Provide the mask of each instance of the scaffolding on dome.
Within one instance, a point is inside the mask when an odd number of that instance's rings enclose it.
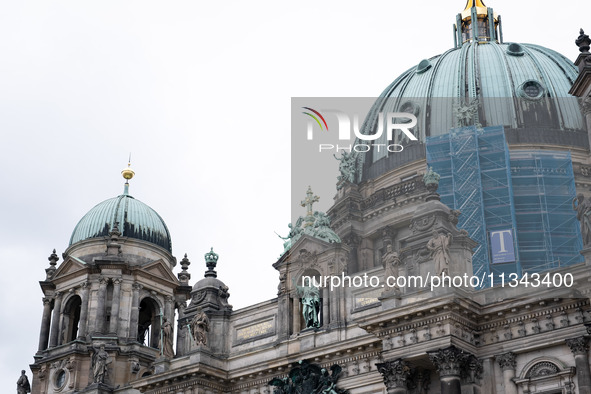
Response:
[[[475,276],[493,272],[496,284],[500,274],[541,272],[560,266],[569,265],[583,261],[579,252],[582,248],[580,230],[572,206],[575,190],[570,153],[550,151],[509,151],[502,126],[489,127],[482,129],[473,126],[450,130],[449,134],[426,138],[427,162],[441,177],[438,191],[444,204],[461,211],[458,227],[465,229],[478,244],[473,254],[473,269]],[[490,249],[490,232],[512,229],[515,257],[514,261],[493,264]]]

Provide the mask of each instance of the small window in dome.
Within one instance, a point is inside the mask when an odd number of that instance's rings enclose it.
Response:
[[[425,59],[421,61],[416,68],[416,73],[421,74],[419,73],[423,73],[429,69],[432,65],[430,61],[426,59]]]
[[[543,86],[538,82],[534,80],[528,80],[521,85],[518,92],[521,97],[532,100],[537,100],[541,98],[545,94],[545,90]]]
[[[419,113],[419,106],[415,103],[411,101],[407,101],[402,104],[401,104],[399,108],[399,112],[405,113],[412,114],[417,117]],[[408,118],[400,118],[396,119],[397,123],[410,123],[412,119]]]
[[[512,56],[523,56],[524,54],[524,50],[522,46],[516,43],[513,43],[509,45],[507,49],[507,54],[511,55]]]

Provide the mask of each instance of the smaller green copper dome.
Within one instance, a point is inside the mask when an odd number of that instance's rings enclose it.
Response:
[[[113,229],[116,223],[119,230],[123,236],[143,240],[158,245],[172,253],[170,233],[165,223],[158,213],[147,205],[127,194],[127,184],[125,192],[117,197],[103,201],[90,210],[77,224],[71,236],[70,245],[89,239],[107,236]]]

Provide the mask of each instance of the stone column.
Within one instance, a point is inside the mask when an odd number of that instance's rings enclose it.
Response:
[[[164,313],[164,317],[174,325],[174,300],[172,296],[165,296]]]
[[[322,292],[321,299],[321,305],[322,309],[320,310],[320,314],[319,318],[322,326],[327,327],[332,323],[329,313],[329,303],[335,302],[330,297],[330,292],[328,288],[324,288],[320,291]]]
[[[54,298],[54,304],[52,316],[50,339],[49,347],[54,347],[57,345],[59,336],[60,329],[59,325],[60,319],[60,314],[62,297],[62,293],[56,291]]]
[[[139,309],[139,295],[142,285],[138,283],[134,283],[132,287],[132,300],[130,320],[130,328],[129,335],[132,341],[137,341],[138,331]]]
[[[579,394],[591,394],[591,381],[590,366],[588,360],[588,351],[589,347],[586,337],[582,336],[576,338],[566,339],[566,343],[569,347],[574,356],[575,360],[576,372],[578,384]]]
[[[441,394],[461,394],[460,372],[468,355],[453,345],[450,347],[427,353],[432,363],[435,365],[440,376],[441,390]]]
[[[179,322],[177,329],[177,333],[176,352],[177,357],[184,356],[186,352],[186,338],[188,334],[188,330],[186,324],[187,323],[181,323],[180,319]]]
[[[43,313],[42,317],[40,333],[39,342],[39,346],[38,351],[42,351],[47,349],[49,340],[50,325],[51,321],[51,299],[44,297],[43,300]]]
[[[85,339],[87,332],[88,308],[89,296],[88,298],[89,290],[89,282],[84,282],[81,286],[81,305],[79,325],[78,334],[78,339]]]
[[[97,309],[95,323],[95,332],[101,333],[104,331],[105,311],[105,303],[107,283],[107,279],[102,276],[99,280],[99,288],[97,296]]]
[[[121,279],[115,278],[113,281],[113,294],[111,312],[111,317],[110,322],[109,333],[113,333],[117,336],[119,317],[120,302],[121,284]]]
[[[350,247],[350,251],[349,260],[347,268],[347,272],[352,273],[356,273],[359,269],[359,265],[358,258],[359,248],[361,241],[360,237],[354,233],[352,233],[345,237],[343,241]]]
[[[384,382],[386,386],[388,394],[408,394],[408,382],[412,369],[411,364],[401,359],[398,359],[393,361],[388,361],[376,364],[378,371],[382,374]]]
[[[495,357],[501,368],[503,373],[504,389],[504,394],[517,394],[517,387],[513,381],[515,377],[516,364],[515,353],[510,352],[499,355],[495,356]]]

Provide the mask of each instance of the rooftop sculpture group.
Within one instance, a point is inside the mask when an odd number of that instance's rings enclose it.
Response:
[[[286,237],[278,236],[284,240],[284,253],[291,249],[291,246],[304,234],[317,238],[329,243],[340,243],[341,239],[330,227],[330,219],[326,213],[318,211],[313,211],[313,204],[319,201],[319,197],[314,194],[309,186],[306,197],[301,203],[302,207],[306,207],[307,213],[305,217],[300,216],[296,221],[295,226],[292,223],[288,224],[290,231]]]
[[[336,387],[336,383],[342,370],[340,366],[335,364],[330,367],[331,373],[329,374],[327,370],[315,364],[311,364],[306,360],[301,360],[296,367],[292,368],[288,377],[281,378],[275,377],[268,384],[275,387],[274,394],[347,394],[347,391]]]

